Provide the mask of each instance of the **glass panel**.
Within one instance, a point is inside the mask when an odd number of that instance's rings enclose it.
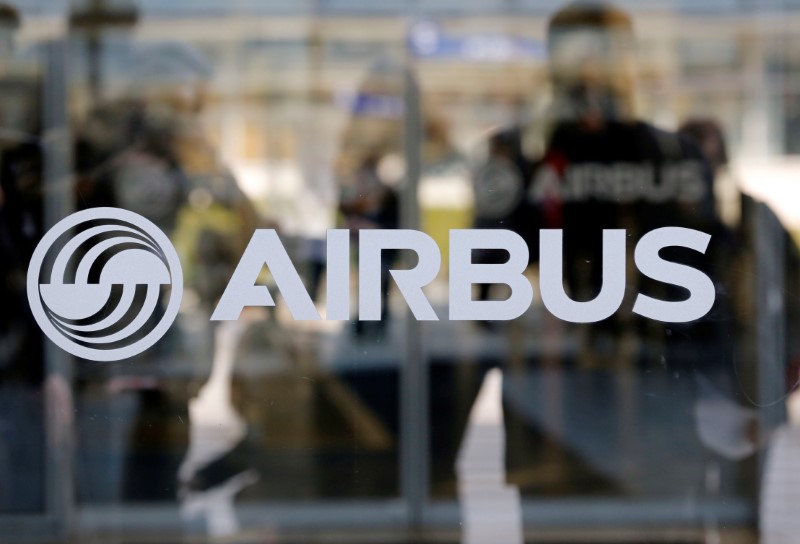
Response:
[[[277,541],[328,539],[394,542],[648,541],[763,542],[794,533],[798,342],[800,262],[797,246],[798,58],[795,6],[728,2],[620,3],[621,7],[524,0],[481,2],[262,1],[44,0],[19,3],[20,25],[0,6],[0,535],[171,540],[192,537]]]

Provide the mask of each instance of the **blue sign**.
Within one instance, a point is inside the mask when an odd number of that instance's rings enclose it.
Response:
[[[544,44],[536,40],[499,34],[471,34],[462,36],[446,34],[437,23],[427,20],[422,20],[411,25],[408,36],[408,47],[413,56],[419,58],[448,58],[478,61],[499,62],[522,59],[543,59],[546,55],[546,49]]]

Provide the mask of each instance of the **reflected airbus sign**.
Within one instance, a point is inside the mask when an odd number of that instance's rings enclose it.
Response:
[[[72,214],[47,232],[35,250],[27,274],[27,292],[32,313],[44,333],[62,349],[82,358],[100,361],[120,360],[140,353],[163,337],[178,314],[183,288],[182,270],[176,251],[165,234],[150,221],[130,211],[114,208],[96,208]],[[447,320],[512,320],[524,314],[533,302],[534,287],[524,274],[529,262],[528,246],[521,236],[509,230],[461,229],[449,231],[449,302]],[[441,250],[432,238],[421,231],[369,229],[359,231],[357,274],[359,279],[357,296],[358,320],[373,321],[381,320],[382,253],[386,250],[407,250],[415,253],[419,260],[413,268],[389,270],[401,295],[417,320],[440,320],[423,289],[438,276],[442,263]],[[715,284],[701,270],[661,258],[660,251],[669,247],[680,247],[704,254],[712,237],[700,231],[679,227],[664,227],[648,232],[636,243],[633,261],[641,274],[658,282],[685,289],[689,297],[679,301],[662,300],[638,293],[631,311],[648,319],[676,323],[693,321],[706,315],[715,303]],[[275,300],[267,287],[257,282],[266,265],[294,320],[322,319],[275,229],[259,229],[254,232],[210,319],[214,321],[238,320],[245,306],[275,306]],[[540,264],[539,287],[543,304],[556,318],[575,323],[593,323],[610,317],[621,307],[626,291],[627,231],[619,229],[603,230],[602,286],[598,295],[590,301],[573,301],[563,286],[563,231],[543,228],[540,233]],[[345,229],[330,229],[327,234],[327,320],[351,320],[351,232]],[[511,294],[504,300],[473,300],[474,284],[502,284],[508,286]],[[504,250],[510,257],[500,264],[473,263],[473,252],[477,250]]]

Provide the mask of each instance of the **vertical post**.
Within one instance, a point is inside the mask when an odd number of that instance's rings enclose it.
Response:
[[[101,99],[102,87],[103,37],[104,31],[115,28],[122,29],[128,29],[134,26],[138,19],[138,12],[134,6],[116,5],[110,5],[104,0],[89,0],[86,5],[72,10],[69,16],[69,24],[71,29],[80,31],[86,40],[86,49],[88,68],[88,77],[89,97],[92,102]]]
[[[422,524],[423,507],[427,497],[428,479],[428,371],[423,351],[421,323],[416,320],[411,312],[407,310],[405,324],[405,347],[401,373],[401,471],[402,493],[409,506],[409,522],[412,529],[419,529]],[[401,199],[401,227],[407,229],[419,229],[418,187],[421,170],[422,118],[419,89],[412,69],[407,66],[404,71],[404,150],[406,174],[404,189]],[[413,258],[405,252],[404,259],[408,259],[407,266],[415,265]]]
[[[75,210],[72,173],[71,138],[68,122],[67,105],[67,65],[68,51],[66,37],[46,42],[43,46],[42,117],[43,171],[43,214],[45,231]],[[64,535],[70,531],[74,497],[72,477],[73,434],[72,419],[72,361],[70,356],[50,342],[45,342],[45,426],[47,450],[46,457],[46,497],[47,510],[54,520],[56,531]],[[59,413],[63,418],[54,418]]]
[[[747,30],[743,37],[742,49],[744,53],[743,70],[745,82],[744,126],[748,129],[744,131],[742,147],[744,154],[749,156],[764,157],[782,148],[782,142],[777,142],[778,131],[774,130],[776,119],[771,116],[770,105],[770,97],[772,82],[767,73],[765,43],[765,38],[769,33],[765,28],[766,22],[764,13],[756,2],[747,8],[750,24],[745,26]]]

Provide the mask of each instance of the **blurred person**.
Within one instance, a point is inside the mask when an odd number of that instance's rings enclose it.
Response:
[[[358,232],[363,229],[399,229],[399,200],[397,192],[383,181],[378,170],[378,156],[368,156],[355,174],[354,183],[342,189],[340,209],[351,232],[355,234],[355,240],[358,241]],[[381,266],[381,296],[382,312],[380,321],[375,323],[378,332],[384,332],[390,315],[388,303],[390,272],[397,255],[397,250],[385,250],[382,255]],[[356,325],[356,335],[365,333],[365,321],[357,320]]]
[[[716,235],[717,258],[726,262],[716,262],[716,268],[721,272],[724,285],[736,296],[728,297],[727,308],[733,310],[737,307],[732,302],[745,297],[744,292],[747,288],[743,283],[741,277],[733,277],[731,264],[736,263],[736,268],[748,266],[742,260],[743,250],[753,242],[747,230],[747,223],[743,219],[744,208],[752,209],[753,201],[739,190],[736,180],[729,167],[728,147],[722,126],[716,119],[705,117],[694,117],[686,120],[678,129],[678,134],[693,142],[706,161],[712,174],[707,189],[713,196],[715,215],[725,227],[718,227],[712,234]]]
[[[634,79],[635,40],[632,20],[625,11],[606,3],[576,2],[559,9],[548,22],[547,35],[552,101],[544,116],[530,124],[505,128],[489,136],[487,162],[475,175],[476,227],[512,229],[526,239],[532,264],[539,263],[539,229],[562,229],[565,293],[575,301],[591,301],[603,289],[603,229],[625,229],[629,240],[626,246],[627,275],[625,300],[614,315],[594,324],[551,326],[549,316],[533,320],[541,352],[516,364],[499,358],[493,364],[508,366],[509,377],[504,382],[505,421],[509,439],[506,458],[510,481],[516,481],[514,474],[525,474],[542,458],[560,467],[553,482],[528,485],[540,492],[580,494],[600,492],[622,494],[627,487],[646,490],[692,483],[691,467],[667,483],[649,463],[660,432],[689,433],[669,440],[682,440],[701,465],[703,450],[690,417],[684,426],[662,419],[656,406],[641,400],[644,385],[673,398],[674,409],[690,415],[699,387],[695,380],[702,375],[728,398],[739,398],[732,363],[737,345],[727,289],[719,273],[731,264],[730,233],[718,216],[713,189],[715,168],[691,137],[655,127],[637,117]],[[630,312],[637,292],[662,300],[684,300],[684,289],[651,280],[634,269],[632,252],[636,241],[651,230],[669,226],[692,228],[712,235],[712,242],[705,255],[679,248],[664,248],[661,257],[698,269],[711,278],[719,295],[713,309],[699,321],[680,324],[654,322]],[[544,149],[540,157],[524,153],[526,135],[543,133]],[[489,251],[478,259],[505,262]],[[604,438],[587,439],[600,429]],[[590,402],[602,402],[603,409],[591,408]],[[508,347],[513,354],[524,346]],[[479,295],[487,298],[487,287]]]
[[[636,118],[634,107],[633,58],[635,48],[632,22],[626,13],[610,5],[575,3],[561,10],[551,19],[548,31],[551,76],[554,99],[551,111],[553,125],[548,136],[545,153],[535,175],[531,195],[542,207],[545,227],[563,227],[565,240],[566,280],[574,296],[590,298],[599,291],[602,256],[601,242],[602,229],[625,228],[634,233],[634,238],[660,226],[716,226],[711,188],[713,173],[696,147],[685,137],[659,129]],[[589,270],[574,263],[589,262]]]
[[[728,155],[727,146],[722,128],[718,122],[711,118],[690,118],[683,123],[677,132],[694,141],[715,172],[727,166],[729,160]]]
[[[130,70],[131,84],[121,96],[93,105],[76,132],[76,164],[79,201],[82,207],[111,206],[127,209],[148,218],[172,238],[183,260],[185,292],[194,306],[191,318],[209,315],[223,292],[243,250],[259,223],[257,214],[203,129],[202,116],[206,101],[206,86],[213,70],[200,51],[181,43],[148,44],[135,54]],[[173,331],[139,359],[151,363],[133,375],[114,374],[106,383],[106,389],[120,398],[135,392],[136,420],[129,432],[123,498],[130,500],[160,499],[171,490],[184,502],[186,516],[205,515],[213,532],[236,524],[220,512],[230,507],[213,500],[204,508],[204,493],[211,497],[220,481],[207,481],[196,475],[243,441],[246,424],[233,406],[229,393],[235,356],[246,326],[234,327],[222,323],[204,342],[212,354],[212,377],[197,397],[191,400],[170,390],[162,364],[181,354],[197,355],[197,339],[190,340]],[[166,455],[168,449],[188,438],[187,455],[180,467],[174,455]],[[203,432],[212,424],[219,432],[210,438]],[[227,496],[230,501],[241,487],[233,487]],[[171,421],[189,421],[189,425],[174,426]],[[249,477],[241,481],[243,486],[255,480]],[[82,379],[91,381],[94,371]]]
[[[792,485],[785,485],[787,473],[793,470],[790,459],[796,455],[798,446],[800,405],[798,391],[800,362],[798,341],[792,334],[787,342],[786,393],[785,402],[788,419],[776,428],[758,432],[759,411],[751,407],[744,407],[730,399],[730,394],[722,394],[700,376],[695,413],[697,420],[697,432],[704,444],[714,455],[709,457],[706,468],[706,494],[718,495],[722,471],[720,459],[735,460],[746,459],[763,447],[767,450],[760,492],[759,529],[762,542],[779,542],[792,532],[793,519],[785,513],[800,507],[800,497]],[[717,240],[732,257],[729,261],[733,266],[720,269],[731,292],[730,311],[735,311],[743,324],[755,313],[750,304],[740,302],[749,300],[749,276],[739,272],[753,266],[748,261],[748,248],[753,247],[754,237],[747,227],[756,212],[757,203],[748,195],[739,192],[733,175],[728,171],[729,157],[725,134],[719,122],[706,116],[686,119],[678,131],[694,141],[715,172],[714,192],[717,198],[719,214],[728,226],[739,227],[730,232],[730,237]],[[786,293],[794,292],[800,279],[800,253],[796,244],[788,242],[785,255]],[[707,537],[719,541],[720,521],[710,514],[705,521]],[[787,330],[795,330],[798,317],[797,304],[787,303]],[[781,233],[789,241],[789,233]]]
[[[545,149],[541,157],[530,157],[517,150],[512,161],[492,150],[498,146],[491,144],[488,166],[504,160],[501,176],[484,167],[476,183],[476,224],[496,228],[506,225],[527,240],[532,264],[538,262],[538,228],[562,228],[564,235],[565,284],[574,300],[592,300],[602,287],[602,230],[625,228],[633,240],[660,226],[679,225],[717,233],[722,228],[714,209],[713,170],[689,137],[659,129],[636,117],[634,81],[635,36],[629,14],[607,3],[577,2],[560,9],[549,21],[547,33],[552,102],[538,127],[518,126],[495,133],[489,141],[520,140],[530,133],[544,132]],[[622,323],[634,320],[639,328],[654,328],[648,323],[620,310],[615,316],[581,329],[587,336],[583,360],[612,357],[628,327]],[[638,276],[632,286],[645,288],[652,296],[666,287]],[[677,259],[702,269],[709,258],[681,254]],[[494,209],[490,220],[480,204],[490,199],[504,203]],[[491,178],[503,177],[515,179],[504,188]],[[660,332],[642,333],[661,337],[657,344],[663,344],[663,327]],[[658,348],[649,350],[657,356]]]
[[[348,226],[355,234],[362,228],[377,228],[392,229],[400,227],[400,196],[406,188],[404,167],[396,168],[397,158],[404,155],[405,92],[410,76],[408,66],[387,58],[380,58],[369,67],[349,106],[351,114],[340,139],[340,148],[334,167],[340,194],[339,210]],[[422,106],[421,179],[428,173],[463,160],[451,142],[447,123],[423,102]],[[398,255],[396,251],[386,251],[382,260],[382,319],[373,325],[381,333],[387,324],[390,283],[389,269]],[[361,321],[355,321],[355,331],[360,335],[370,326]]]
[[[93,106],[77,130],[76,156],[79,200],[83,207],[116,206],[136,212],[152,221],[171,237],[175,237],[187,263],[187,287],[195,289],[209,312],[223,291],[227,280],[258,222],[258,215],[202,128],[202,116],[205,105],[207,81],[213,69],[198,50],[182,44],[172,42],[146,46],[134,56],[131,88],[120,97]]]
[[[387,154],[402,152],[403,102],[405,67],[389,59],[380,59],[371,65],[348,105],[349,117],[340,137],[339,150],[334,163],[334,171],[341,191],[345,191],[356,182],[357,172],[371,157],[378,161]]]
[[[730,168],[729,154],[724,131],[722,126],[716,119],[705,117],[694,117],[686,120],[678,129],[678,133],[695,142],[700,151],[706,159],[714,174],[713,179],[713,193],[715,198],[717,215],[730,229],[736,229],[741,225],[743,200],[744,196],[739,189],[737,180]]]
[[[535,172],[530,197],[541,206],[542,224],[547,228],[563,228],[564,236],[565,281],[575,299],[592,299],[601,290],[602,230],[624,228],[635,241],[651,230],[665,226],[689,227],[714,235],[723,230],[714,206],[713,182],[715,171],[692,140],[681,134],[663,130],[637,118],[635,107],[634,63],[635,39],[630,15],[613,5],[600,3],[574,3],[562,9],[551,18],[548,28],[549,63],[553,94],[545,152]],[[641,353],[641,364],[675,343],[675,338],[667,342],[664,334],[673,329],[683,329],[682,337],[695,334],[694,325],[657,326],[619,311],[615,317],[590,326],[590,337],[606,336],[589,349],[601,348],[609,339],[618,343],[624,321],[635,320],[644,351],[651,339],[660,347]],[[708,264],[714,257],[669,248],[662,255],[702,270],[714,278]],[[633,284],[640,292],[675,300],[681,297],[674,288],[637,275]],[[709,358],[707,352],[695,364],[722,357],[720,352]],[[680,366],[689,352],[666,363]]]
[[[489,139],[487,159],[474,176],[475,211],[473,224],[474,228],[495,229],[510,229],[524,237],[529,247],[529,255],[538,255],[538,237],[539,217],[538,208],[526,198],[532,173],[533,163],[526,158],[523,148],[523,135],[518,126],[507,130],[492,134]],[[479,250],[476,262],[487,264],[500,264],[507,260],[506,252],[500,250]],[[492,284],[479,284],[478,300],[489,300]]]

